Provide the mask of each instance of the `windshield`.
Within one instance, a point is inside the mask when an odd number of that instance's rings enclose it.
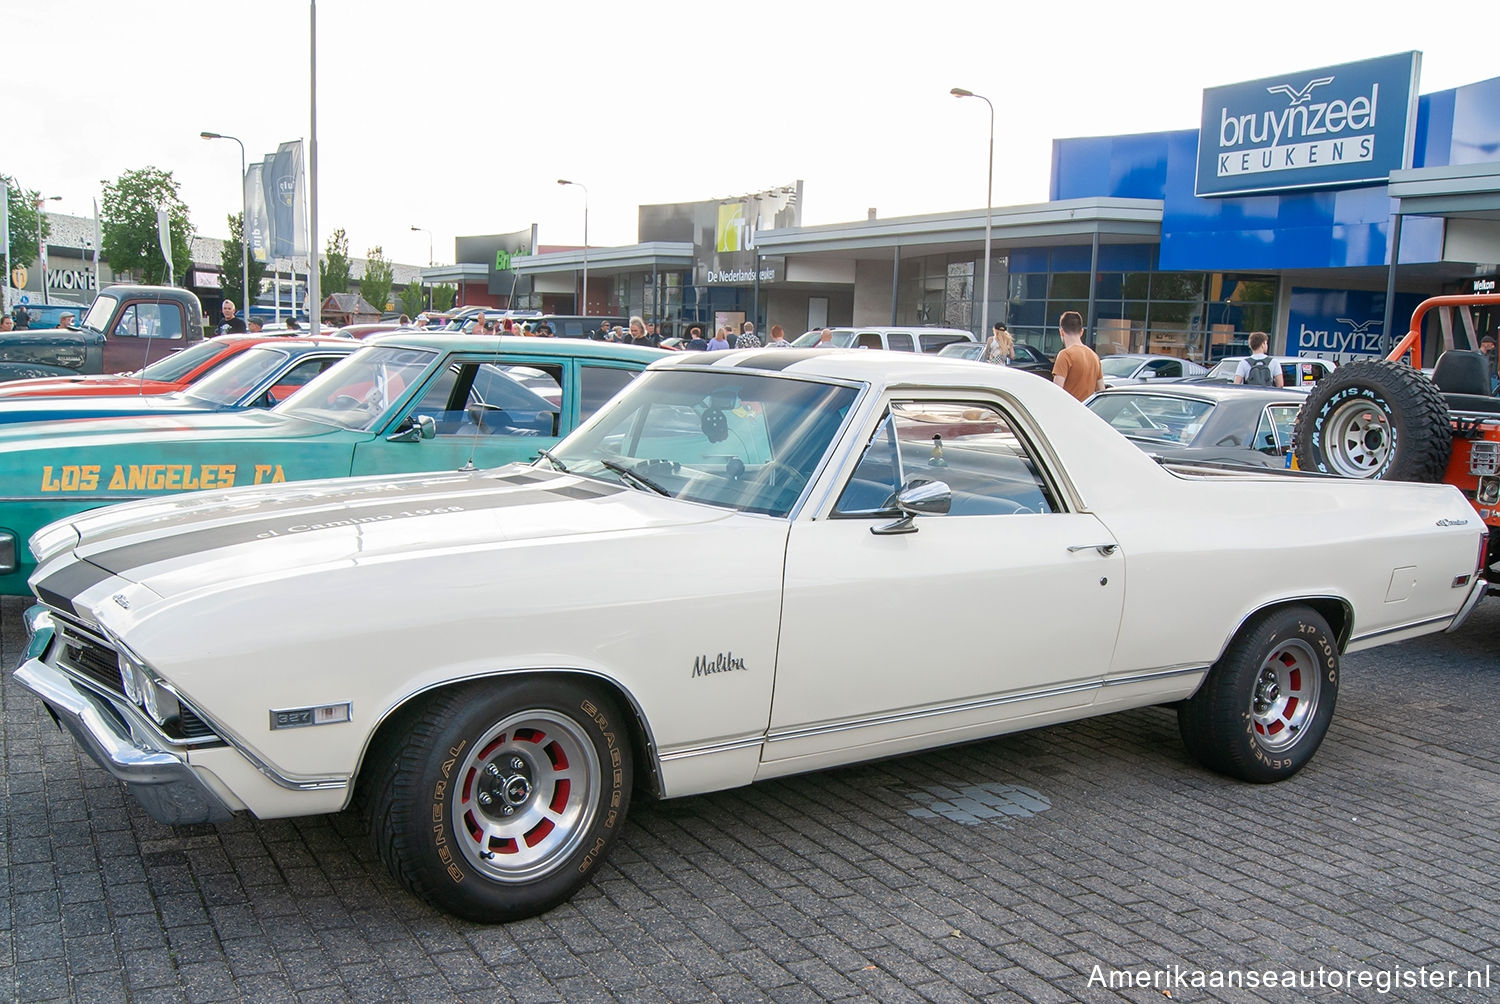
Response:
[[[1090,409],[1126,436],[1187,446],[1191,445],[1202,429],[1214,407],[1212,402],[1146,394],[1106,394],[1092,397],[1087,404]]]
[[[1102,375],[1112,377],[1128,377],[1134,374],[1144,361],[1140,357],[1121,356],[1105,356],[1101,360]]]
[[[214,340],[205,340],[189,348],[175,352],[146,366],[143,371],[138,371],[135,375],[145,379],[167,382],[176,382],[182,379],[195,368],[225,351],[225,345]],[[224,358],[229,359],[227,353]]]
[[[335,426],[353,431],[370,431],[379,425],[389,408],[417,383],[439,354],[435,350],[372,346],[360,350],[320,375],[274,410],[278,414]]]
[[[237,404],[284,365],[290,354],[285,349],[271,346],[258,346],[239,353],[234,358],[194,383],[185,393],[197,401],[222,406]]]
[[[104,332],[104,328],[113,314],[118,303],[117,298],[101,292],[95,299],[83,320],[81,326],[88,329],[99,332]]]
[[[855,332],[851,330],[840,330],[834,329],[831,335],[833,345],[837,347],[849,347],[854,343]],[[821,339],[821,328],[806,332],[792,342],[794,347],[814,347]]]
[[[979,359],[984,347],[983,343],[967,342],[956,342],[951,344],[944,345],[938,353],[942,357],[970,359]]]
[[[644,372],[587,424],[551,451],[558,464],[575,473],[617,481],[632,487],[744,512],[785,516],[795,506],[834,439],[857,395],[855,388],[761,374],[666,370]]]

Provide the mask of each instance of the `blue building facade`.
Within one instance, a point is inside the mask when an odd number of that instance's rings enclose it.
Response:
[[[1273,342],[1278,351],[1345,357],[1378,352],[1391,244],[1398,207],[1386,181],[1332,188],[1204,197],[1194,194],[1199,160],[1199,129],[1162,133],[1055,140],[1049,197],[1055,200],[1107,197],[1162,200],[1163,209],[1157,267],[1163,271],[1236,274],[1277,289]],[[1456,240],[1454,219],[1441,216],[1406,216],[1400,229],[1395,328],[1423,296],[1467,290],[1493,276],[1500,249],[1493,223],[1463,220]],[[1500,78],[1420,96],[1417,105],[1411,168],[1418,169],[1487,164],[1500,160]],[[1204,357],[1226,354],[1216,349],[1238,344],[1243,333],[1233,317],[1233,296],[1205,299]],[[1216,346],[1214,327],[1236,322],[1234,337]],[[1096,314],[1102,332],[1114,321],[1107,306]]]

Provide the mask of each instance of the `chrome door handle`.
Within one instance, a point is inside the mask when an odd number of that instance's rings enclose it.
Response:
[[[1118,545],[1114,543],[1105,543],[1103,544],[1069,545],[1067,549],[1070,553],[1080,551],[1091,549],[1095,549],[1102,555],[1107,556],[1112,554],[1117,550]]]

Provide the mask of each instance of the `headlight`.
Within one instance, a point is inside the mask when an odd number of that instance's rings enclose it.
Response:
[[[118,656],[118,664],[122,679],[125,695],[133,704],[141,705],[143,698],[143,685],[149,678],[148,674],[144,668],[122,652]]]
[[[1500,501],[1500,477],[1489,476],[1479,478],[1477,489],[1477,501],[1483,505],[1494,505]]]
[[[54,556],[76,546],[80,539],[79,533],[71,523],[59,522],[43,527],[28,540],[28,547],[38,564],[42,563]]]
[[[180,718],[181,706],[176,696],[166,689],[154,678],[148,674],[144,679],[143,692],[143,705],[148,714],[159,726],[165,726],[169,721]]]

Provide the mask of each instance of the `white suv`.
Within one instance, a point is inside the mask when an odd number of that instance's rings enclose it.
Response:
[[[869,348],[911,352],[938,353],[944,346],[958,342],[974,342],[978,340],[971,331],[963,329],[940,327],[904,327],[871,325],[855,327],[835,327],[831,329],[833,345],[842,348]],[[798,337],[793,343],[794,347],[804,348],[813,347],[819,342],[822,329],[813,329]]]

